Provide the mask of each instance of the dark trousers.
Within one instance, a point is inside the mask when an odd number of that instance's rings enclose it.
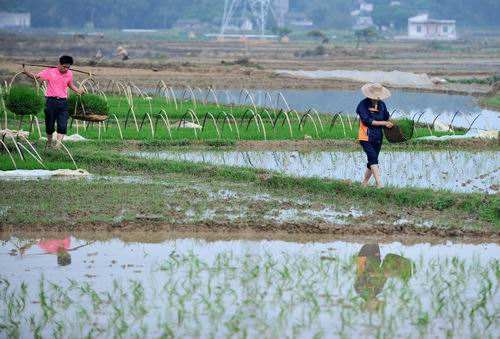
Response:
[[[69,115],[68,112],[68,104],[66,99],[61,99],[50,97],[46,97],[45,117],[46,133],[49,135],[53,134],[55,130],[55,125],[57,122],[57,134],[67,134],[67,124]]]
[[[371,169],[370,168],[371,165],[377,165],[378,163],[378,157],[381,149],[382,143],[375,142],[361,141],[360,142],[360,143],[363,148],[363,149],[367,156],[368,160],[367,164],[367,168]]]

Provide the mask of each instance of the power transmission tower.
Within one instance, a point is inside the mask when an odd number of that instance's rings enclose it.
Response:
[[[269,15],[271,14],[278,24],[278,26],[282,25],[284,15],[283,10],[288,11],[288,0],[225,0],[223,17],[222,20],[220,34],[222,36],[231,28],[236,27],[240,28],[243,20],[248,20],[256,25],[260,35],[265,35],[266,23]]]

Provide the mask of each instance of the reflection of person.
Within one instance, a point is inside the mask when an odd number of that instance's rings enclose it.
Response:
[[[382,100],[389,98],[391,94],[389,90],[379,84],[365,84],[361,89],[366,98],[361,101],[357,107],[356,112],[359,116],[360,120],[358,139],[368,159],[367,168],[364,175],[363,186],[367,186],[372,175],[373,175],[379,188],[383,187],[381,180],[380,172],[378,164],[378,157],[382,146],[383,136],[382,127],[392,128],[393,124],[389,120],[390,116],[386,106]]]
[[[38,246],[46,252],[46,253],[55,254],[57,255],[57,262],[59,266],[65,266],[71,264],[71,257],[68,251],[70,251],[71,240],[70,237],[67,237],[63,239],[54,239],[42,240],[38,242]]]
[[[24,70],[24,74],[34,79],[40,80],[47,83],[47,89],[45,95],[46,99],[45,116],[45,120],[47,140],[47,146],[52,147],[52,137],[55,130],[55,125],[57,121],[57,139],[56,148],[59,148],[63,139],[67,132],[68,110],[68,105],[67,101],[68,95],[67,88],[70,88],[79,95],[83,94],[84,90],[76,87],[73,82],[73,75],[70,68],[73,63],[73,57],[66,55],[59,57],[59,63],[57,67],[44,69],[36,75]]]
[[[73,248],[70,248],[71,244],[71,240],[70,236],[65,237],[67,238],[61,239],[32,240],[28,240],[21,246],[17,246],[17,252],[20,256],[24,256],[26,251],[36,244],[46,253],[42,254],[57,254],[57,259],[58,265],[62,266],[71,265],[71,256],[69,252],[74,251],[94,243],[94,241],[91,241]],[[16,250],[14,250],[14,255],[16,254]],[[38,253],[33,255],[39,255]]]
[[[356,291],[365,301],[369,305],[373,305],[377,306],[379,302],[376,297],[381,293],[386,282],[389,277],[397,278],[407,282],[413,273],[413,265],[410,260],[401,256],[394,254],[387,254],[381,264],[380,248],[378,244],[364,244],[359,253],[358,252],[357,263],[356,279],[354,287]]]
[[[354,287],[357,293],[365,300],[373,299],[381,292],[386,281],[385,275],[380,274],[379,270],[381,261],[380,254],[380,247],[376,244],[366,244],[361,249],[357,258],[357,264],[356,279]]]

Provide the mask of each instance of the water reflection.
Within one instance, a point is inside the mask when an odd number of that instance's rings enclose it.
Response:
[[[68,253],[73,249],[70,249],[71,240],[70,237],[67,237],[63,239],[52,239],[40,240],[37,245],[37,246],[43,250],[48,254],[55,254],[57,257],[57,262],[59,266],[66,266],[71,264],[71,255]]]
[[[72,264],[72,258],[70,253],[84,247],[91,245],[95,241],[90,241],[71,248],[71,236],[67,236],[63,238],[51,238],[35,240],[31,239],[27,240],[15,239],[11,240],[13,247],[9,253],[12,257],[18,255],[22,257],[26,255],[56,255],[57,259],[57,266],[67,266]],[[34,253],[26,254],[34,245],[35,246],[43,251],[43,253]]]
[[[280,337],[385,337],[389,338],[438,337],[494,337],[499,329],[497,318],[500,293],[498,278],[500,247],[494,243],[477,245],[447,242],[433,245],[426,243],[406,245],[396,242],[378,245],[376,240],[367,240],[367,244],[339,241],[311,242],[231,240],[173,239],[150,243],[131,238],[127,242],[95,233],[90,239],[102,239],[94,243],[58,235],[43,240],[10,238],[0,242],[0,337],[33,337],[35,329],[41,337],[91,337],[98,333],[103,337],[132,337],[140,333],[143,338],[165,337],[173,333],[178,337]],[[65,268],[57,267],[45,251],[61,251],[72,253],[73,263]],[[381,306],[381,312],[366,312]],[[393,279],[404,284],[391,284]],[[22,258],[19,249],[24,248]]]
[[[357,293],[365,300],[367,308],[372,309],[378,308],[382,303],[376,298],[382,291],[388,278],[392,277],[407,282],[413,274],[413,263],[408,259],[402,256],[396,254],[390,253],[385,256],[383,262],[381,260],[380,248],[378,244],[365,244],[358,253],[357,262],[356,278],[354,287]]]

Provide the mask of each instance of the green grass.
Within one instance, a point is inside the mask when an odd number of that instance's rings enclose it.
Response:
[[[498,110],[500,110],[500,95],[497,95],[492,97],[481,99],[481,104],[486,107]]]
[[[181,162],[134,159],[121,155],[116,151],[131,150],[138,147],[160,147],[176,145],[190,145],[201,143],[210,146],[234,146],[235,140],[279,140],[312,138],[319,139],[341,139],[356,140],[358,125],[355,120],[344,117],[344,125],[338,118],[333,128],[329,127],[331,117],[320,116],[324,129],[320,125],[315,115],[316,128],[310,118],[301,127],[294,113],[290,115],[292,129],[291,133],[285,120],[279,120],[274,129],[270,119],[260,111],[266,133],[265,137],[261,124],[258,128],[255,120],[240,119],[248,109],[247,107],[219,107],[213,103],[205,105],[188,102],[178,103],[177,107],[161,98],[148,99],[136,98],[134,104],[139,127],[145,113],[163,109],[173,122],[170,135],[160,119],[153,136],[149,119],[144,119],[144,126],[137,132],[134,120],[129,116],[127,129],[125,123],[129,106],[124,97],[110,96],[108,102],[111,114],[116,114],[120,123],[122,135],[114,119],[110,120],[108,128],[100,127],[95,124],[84,128],[81,122],[78,130],[75,123],[69,130],[68,134],[78,133],[95,141],[70,146],[78,166],[94,173],[102,171],[115,173],[130,172],[145,174],[152,173],[183,173],[208,180],[215,178],[293,192],[297,190],[308,193],[325,195],[331,199],[342,198],[363,201],[379,201],[388,206],[410,207],[435,210],[459,211],[469,213],[474,217],[495,224],[498,228],[499,212],[499,199],[495,196],[489,196],[478,194],[460,194],[434,190],[389,188],[382,190],[363,188],[359,185],[340,181],[311,178],[295,178],[273,173],[266,179],[261,179],[265,171]],[[234,124],[231,131],[227,124],[222,129],[221,120],[217,126],[208,118],[204,131],[195,131],[191,129],[177,129],[174,120],[181,118],[187,109],[193,109],[202,121],[202,112],[212,112],[216,115],[224,110],[232,111],[236,118],[239,129],[239,139]],[[67,168],[74,168],[66,154],[53,152],[43,156],[48,169]],[[4,152],[0,157],[0,169],[5,170],[14,168],[9,157]],[[32,158],[23,162],[17,159],[18,167],[30,169],[41,168]],[[8,114],[9,127],[16,129],[18,125],[13,114]],[[418,128],[415,135],[422,136],[431,133],[425,128]],[[38,130],[34,127],[30,136],[33,140],[38,138]],[[121,142],[122,137],[126,140],[142,140],[141,144]],[[27,131],[30,126],[24,118],[23,127]],[[411,143],[406,147],[416,147]],[[447,133],[433,133],[437,135],[442,135]],[[39,127],[43,132],[43,124]],[[43,121],[43,115],[38,118]],[[156,121],[153,115],[152,123]]]
[[[450,83],[469,84],[476,84],[491,85],[500,80],[497,76],[490,76],[492,77],[480,78],[475,78],[477,77],[471,78],[466,78],[454,79],[446,78],[446,81]]]

